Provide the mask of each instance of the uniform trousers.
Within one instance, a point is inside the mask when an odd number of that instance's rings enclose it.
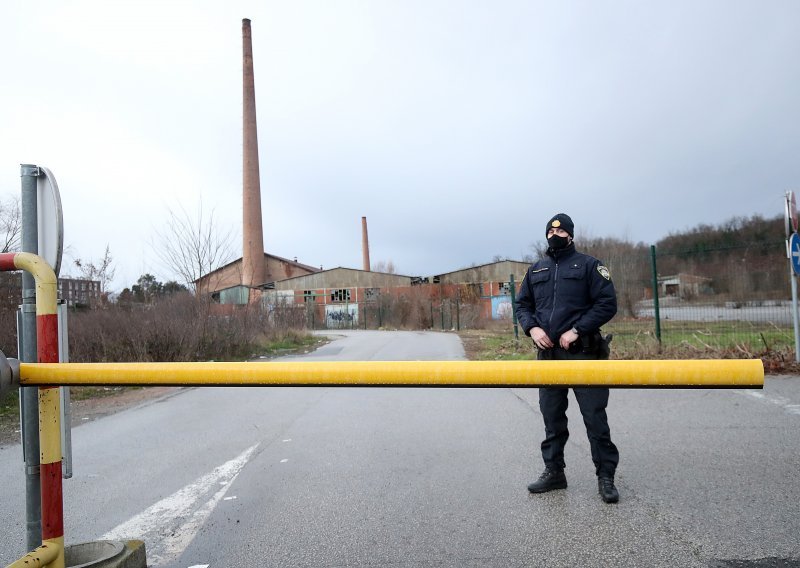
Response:
[[[609,388],[592,387],[588,388],[573,388],[587,432],[597,476],[613,478],[619,461],[619,454],[617,448],[611,439],[606,411],[609,395]],[[565,468],[564,449],[569,435],[567,414],[568,402],[568,388],[560,387],[539,388],[539,403],[545,426],[545,438],[541,445],[542,456],[546,467],[553,469],[561,469]],[[598,358],[593,354],[579,353],[571,353],[559,347],[538,352],[538,359],[543,360],[593,360]]]

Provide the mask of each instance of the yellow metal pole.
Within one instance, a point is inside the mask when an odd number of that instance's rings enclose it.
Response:
[[[134,363],[98,363],[20,364],[21,385],[131,385],[160,386],[202,385],[207,386],[374,386],[481,387],[594,386],[652,388],[762,388],[764,381],[763,363],[759,360],[617,360],[607,361],[580,360],[576,361],[414,361],[358,362]]]
[[[51,385],[41,385],[39,389],[39,417],[42,535],[43,546],[36,550],[47,549],[47,556],[55,549],[55,556],[43,564],[52,568],[65,568],[64,539],[60,405],[58,389]],[[0,270],[25,270],[34,277],[36,288],[37,355],[40,364],[58,363],[57,284],[57,279],[53,270],[40,256],[30,253],[0,253]]]
[[[39,568],[48,566],[52,562],[59,556],[60,551],[59,547],[49,543],[45,543],[20,559],[8,565],[7,568]]]

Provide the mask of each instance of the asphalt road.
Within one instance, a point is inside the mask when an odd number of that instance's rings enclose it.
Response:
[[[215,388],[187,389],[174,396],[74,428],[74,478],[64,482],[67,544],[103,538],[145,538],[151,566],[175,567],[292,566],[453,566],[678,566],[693,567],[800,566],[800,378],[769,378],[763,391],[699,390],[614,390],[609,410],[613,438],[622,452],[617,480],[622,502],[611,506],[599,500],[587,439],[574,399],[570,394],[572,434],[567,451],[568,490],[530,496],[525,487],[542,469],[538,446],[543,429],[535,389]],[[340,338],[311,355],[312,360],[463,359],[463,350],[455,334],[399,332],[340,332]],[[21,452],[18,445],[0,450],[0,562],[6,564],[24,554],[24,507]]]

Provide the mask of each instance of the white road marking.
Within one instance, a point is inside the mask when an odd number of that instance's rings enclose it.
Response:
[[[208,564],[197,564],[199,565],[194,565],[187,568],[209,568],[210,565]]]
[[[223,501],[228,501],[237,499],[237,496],[227,496],[229,497],[224,497]]]
[[[285,463],[289,461],[288,459],[283,459],[279,462],[281,463]]]
[[[284,443],[289,442],[292,440],[290,439],[283,439],[282,442]]]
[[[252,455],[259,444],[255,444],[235,458],[223,464],[171,495],[161,500],[127,521],[101,536],[99,540],[123,540],[134,538],[145,540],[148,553],[148,566],[157,566],[169,563],[179,556],[191,542]],[[216,490],[218,484],[223,486]]]
[[[768,395],[760,391],[752,390],[733,390],[734,393],[756,399],[764,403],[775,405],[783,408],[784,411],[790,414],[800,415],[800,404],[794,404],[788,399],[784,397]]]

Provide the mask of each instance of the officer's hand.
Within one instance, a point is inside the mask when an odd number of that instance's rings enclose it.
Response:
[[[578,339],[579,335],[575,333],[571,328],[562,335],[559,342],[561,347],[566,350],[568,349],[570,345]]]
[[[552,342],[546,333],[542,328],[538,327],[531,328],[531,336],[534,342],[538,348],[542,349],[546,349],[551,348],[554,346]]]

